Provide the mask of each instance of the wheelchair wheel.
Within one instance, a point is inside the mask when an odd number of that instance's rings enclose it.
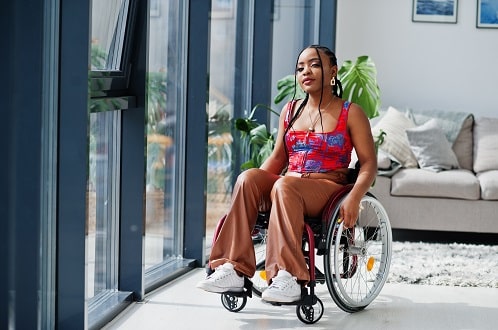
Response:
[[[380,292],[388,276],[392,253],[392,237],[391,228],[387,213],[384,208],[374,196],[369,193],[362,198],[360,214],[355,227],[350,229],[345,229],[339,219],[339,203],[333,213],[333,217],[329,223],[327,238],[327,251],[324,257],[325,277],[330,294],[339,308],[350,313],[362,310],[375,299]]]
[[[313,324],[320,320],[323,315],[324,311],[324,307],[322,302],[319,298],[315,297],[313,305],[309,304],[298,304],[296,307],[296,314],[299,320],[306,324]]]
[[[255,253],[256,261],[256,271],[254,275],[251,279],[253,285],[252,290],[257,296],[261,296],[262,292],[267,288],[268,284],[267,284],[265,268],[266,248],[267,229],[262,229],[256,228],[253,234],[253,241]]]
[[[245,306],[247,302],[247,296],[243,296],[237,295],[230,293],[222,293],[221,296],[221,300],[222,304],[228,311],[233,312],[237,312],[243,309]]]

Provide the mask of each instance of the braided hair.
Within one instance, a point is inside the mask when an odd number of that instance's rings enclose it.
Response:
[[[307,49],[313,48],[316,52],[320,62],[322,85],[321,84],[322,91],[318,108],[320,117],[320,122],[323,130],[322,116],[320,108],[322,100],[323,91],[324,85],[323,64],[321,60],[320,53],[321,52],[328,57],[330,62],[332,66],[337,66],[337,60],[336,56],[328,47],[319,45],[311,45],[301,50],[296,60],[295,70],[297,70],[299,58],[302,53]],[[288,155],[286,146],[285,141],[285,137],[287,133],[304,109],[307,103],[309,98],[309,94],[307,92],[303,101],[297,110],[293,115],[289,122],[289,123],[284,132],[283,139],[284,137],[284,146],[286,151],[286,155]],[[332,94],[340,98],[342,97],[343,90],[342,85],[338,78],[336,76],[336,84],[332,88]],[[295,100],[297,85],[297,77],[295,74],[294,78],[295,82],[293,96],[291,102]]]

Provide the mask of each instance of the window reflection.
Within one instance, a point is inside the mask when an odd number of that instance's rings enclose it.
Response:
[[[236,38],[236,16],[237,0],[213,0],[211,9],[210,32],[209,96],[208,119],[208,168],[207,179],[206,240],[209,250],[214,229],[218,221],[228,209],[231,196],[233,170],[232,165],[232,136],[231,131],[234,101]]]
[[[92,298],[100,294],[117,289],[117,262],[119,207],[119,187],[120,175],[119,171],[121,159],[120,151],[121,147],[121,111],[90,113],[89,172],[87,194],[86,254],[87,290],[87,299]]]
[[[181,161],[183,157],[184,141],[184,103],[185,95],[184,88],[185,74],[184,45],[185,41],[184,20],[186,9],[186,1],[173,0],[154,0],[150,2],[149,48],[147,90],[148,101],[147,108],[147,144],[146,195],[145,252],[145,263],[146,277],[156,268],[181,257],[182,245],[181,187],[182,169]]]
[[[116,71],[121,69],[121,60],[123,52],[123,45],[126,28],[127,17],[128,15],[129,0],[92,0],[91,53],[91,70],[99,70]]]

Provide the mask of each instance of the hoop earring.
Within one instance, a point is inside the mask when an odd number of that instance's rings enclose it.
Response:
[[[331,86],[335,86],[336,85],[336,81],[335,76],[331,78],[333,79],[330,80],[330,84]]]

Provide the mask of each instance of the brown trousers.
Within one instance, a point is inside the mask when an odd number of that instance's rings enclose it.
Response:
[[[251,233],[257,219],[258,210],[264,211],[271,210],[270,214],[266,252],[266,270],[268,279],[273,278],[280,269],[285,269],[299,280],[307,282],[309,278],[309,274],[302,251],[302,236],[304,228],[304,216],[316,217],[320,215],[330,196],[343,185],[333,181],[343,181],[336,178],[328,178],[324,175],[312,175],[308,177],[282,176],[275,175],[260,169],[249,169],[240,174],[234,187],[231,206],[222,227],[213,245],[210,257],[210,265],[212,269],[226,262],[234,264],[236,271],[249,277],[253,276],[255,272],[255,257]]]

